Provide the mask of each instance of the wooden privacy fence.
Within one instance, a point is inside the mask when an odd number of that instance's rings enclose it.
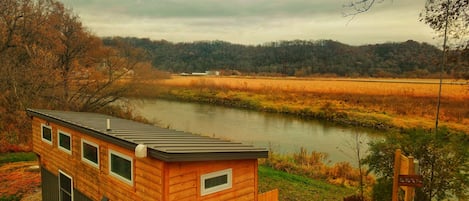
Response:
[[[264,193],[258,194],[258,201],[278,201],[278,189],[275,189]]]

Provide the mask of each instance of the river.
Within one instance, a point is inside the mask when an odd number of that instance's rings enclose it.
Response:
[[[309,151],[313,150],[319,152],[327,153],[331,163],[347,161],[356,166],[355,149],[352,148],[357,134],[362,142],[361,151],[367,150],[367,142],[375,136],[371,133],[365,131],[328,125],[327,123],[311,120],[304,120],[289,116],[253,111],[218,106],[203,104],[171,101],[156,99],[149,99],[145,100],[130,100],[131,104],[135,107],[135,112],[163,127],[168,127],[172,129],[241,142],[272,149],[274,152],[287,154],[299,151],[302,146]]]

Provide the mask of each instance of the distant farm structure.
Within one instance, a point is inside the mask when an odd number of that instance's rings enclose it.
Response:
[[[204,73],[198,72],[186,73],[182,73],[179,75],[184,76],[220,76],[220,72],[218,71],[206,71]]]

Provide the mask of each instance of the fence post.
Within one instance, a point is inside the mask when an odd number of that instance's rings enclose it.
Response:
[[[399,149],[397,149],[395,153],[394,160],[394,173],[393,182],[392,197],[392,201],[398,201],[398,194],[399,190],[398,179],[400,173],[401,159],[401,150]]]
[[[408,186],[407,189],[405,196],[405,201],[412,201],[414,197],[415,191],[415,187]],[[408,175],[414,175],[415,173],[414,163],[414,159],[413,156],[409,156],[408,159]]]

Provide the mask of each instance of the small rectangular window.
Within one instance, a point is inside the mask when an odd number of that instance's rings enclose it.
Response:
[[[211,188],[228,183],[228,175],[224,174],[224,175],[219,176],[206,179],[204,182],[205,182],[205,187],[206,189]]]
[[[73,184],[72,177],[59,170],[59,201],[73,201]]]
[[[82,160],[97,168],[99,168],[99,146],[95,143],[82,139],[82,148],[81,146],[82,152]]]
[[[132,157],[122,154],[113,150],[109,150],[109,167],[110,175],[112,175],[121,180],[131,185],[133,185],[133,161]]]
[[[232,186],[232,170],[231,168],[229,169],[223,170],[211,173],[205,174],[201,176],[201,194],[202,196],[218,192],[223,190],[230,189]]]
[[[65,132],[59,130],[58,133],[58,147],[59,149],[64,151],[69,154],[71,154],[72,142],[71,135]]]
[[[52,129],[51,127],[44,124],[41,124],[41,137],[43,141],[48,143],[51,144],[52,144]]]

